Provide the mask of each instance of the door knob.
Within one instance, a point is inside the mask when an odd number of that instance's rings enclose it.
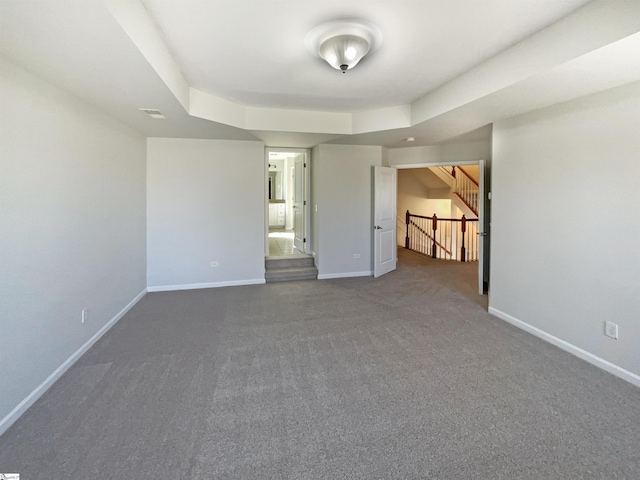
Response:
[[[374,226],[374,229],[382,229],[382,227],[378,226]]]

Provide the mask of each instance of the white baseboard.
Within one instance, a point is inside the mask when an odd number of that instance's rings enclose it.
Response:
[[[143,298],[147,291],[146,289],[141,292],[86,342],[70,356],[66,360],[23,400],[6,416],[0,422],[0,436],[31,406],[89,349],[138,302]]]
[[[147,287],[147,291],[151,292],[176,291],[183,290],[202,289],[232,286],[253,285],[266,283],[265,278],[259,278],[257,279],[217,282],[202,283],[177,285],[155,286]]]
[[[572,344],[554,336],[540,329],[520,320],[493,307],[488,308],[489,313],[519,328],[560,348],[565,351],[574,355],[636,386],[640,387],[640,376],[578,347]]]
[[[355,277],[372,276],[374,272],[370,271],[361,271],[357,272],[350,272],[331,274],[319,274],[317,278],[320,280],[325,279],[348,278]]]

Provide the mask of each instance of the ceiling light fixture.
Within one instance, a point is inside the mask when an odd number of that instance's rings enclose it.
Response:
[[[311,53],[323,59],[334,68],[344,73],[354,67],[364,56],[378,48],[382,40],[382,34],[378,27],[368,22],[360,20],[341,20],[321,24],[309,32],[305,39],[305,45]]]

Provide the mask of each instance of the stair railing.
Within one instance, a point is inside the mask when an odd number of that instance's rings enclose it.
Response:
[[[405,219],[406,225],[405,248],[434,258],[464,262],[469,261],[478,261],[478,241],[477,237],[478,225],[478,219],[468,219],[463,215],[461,219],[443,218],[438,218],[436,214],[431,217],[413,214],[407,210]]]
[[[455,166],[439,166],[438,168],[443,172],[452,177],[455,179]]]
[[[478,198],[479,186],[477,181],[472,177],[469,174],[463,167],[455,166],[453,169],[453,175],[455,179],[455,185],[454,192],[477,217],[478,214]]]

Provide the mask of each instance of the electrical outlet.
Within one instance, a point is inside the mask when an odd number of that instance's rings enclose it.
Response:
[[[360,254],[353,254],[353,258],[355,259],[360,258]]]
[[[606,321],[605,322],[605,335],[609,337],[614,339],[618,339],[618,325],[612,322]]]
[[[219,262],[215,261],[210,263],[211,267],[217,267],[219,266]]]
[[[81,314],[81,322],[84,324],[88,319],[88,308],[83,308]]]

